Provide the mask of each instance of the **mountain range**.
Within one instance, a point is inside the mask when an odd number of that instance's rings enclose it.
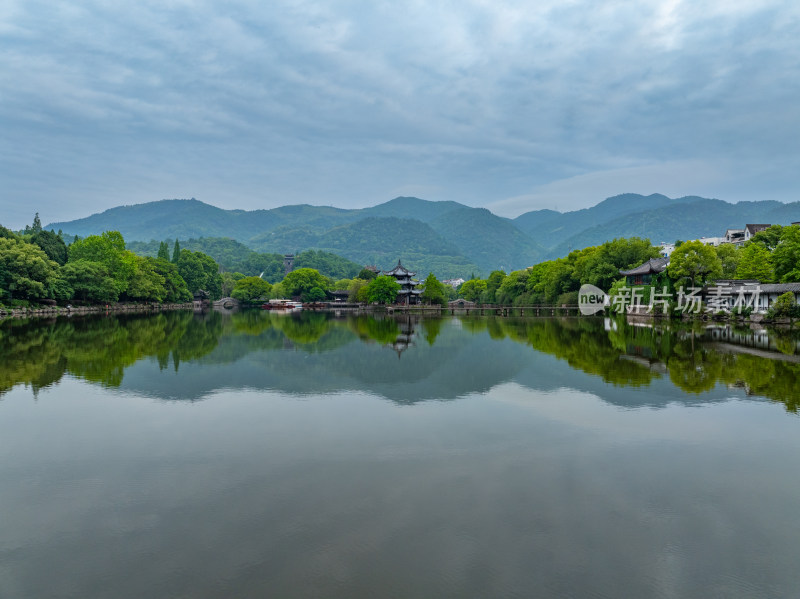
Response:
[[[720,200],[689,196],[673,199],[663,195],[622,194],[607,199],[590,208],[562,213],[551,210],[533,210],[510,220],[496,215],[484,208],[475,208],[451,201],[431,201],[403,196],[366,209],[344,209],[327,206],[294,205],[265,210],[226,210],[195,200],[166,200],[113,208],[85,218],[48,224],[46,228],[81,237],[109,230],[119,230],[127,241],[202,238],[231,238],[258,252],[297,253],[310,248],[336,253],[355,262],[389,268],[399,259],[423,276],[431,271],[441,278],[476,275],[486,276],[494,269],[516,270],[540,261],[565,256],[569,251],[597,244],[613,238],[639,236],[654,242],[722,236],[727,228],[743,228],[746,223],[788,224],[800,220],[800,202],[755,201],[732,204]]]

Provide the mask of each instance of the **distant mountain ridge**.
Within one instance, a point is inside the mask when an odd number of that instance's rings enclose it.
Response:
[[[747,223],[787,224],[800,220],[800,202],[786,203],[762,201],[731,204],[720,200],[689,196],[673,199],[661,194],[623,194],[605,199],[591,208],[563,213],[551,210],[535,210],[511,219],[500,217],[484,208],[474,208],[452,201],[435,202],[413,197],[401,197],[364,209],[347,209],[303,204],[251,211],[222,209],[196,200],[165,200],[115,208],[73,221],[52,223],[46,227],[80,237],[118,229],[128,241],[224,237],[236,240],[255,251],[285,253],[316,249],[335,253],[355,262],[389,268],[399,259],[423,276],[430,271],[441,277],[467,277],[473,274],[485,276],[495,269],[515,270],[617,237],[637,236],[651,239],[652,243],[723,235],[726,228],[741,228]]]

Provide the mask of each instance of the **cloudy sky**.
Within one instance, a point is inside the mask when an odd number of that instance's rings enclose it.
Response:
[[[0,224],[22,228],[38,210],[44,222],[73,219],[122,204],[191,197],[225,208],[267,208],[296,202],[358,208],[404,195],[484,206],[506,217],[539,208],[576,209],[624,192],[704,195],[731,201],[763,199],[800,200],[800,3],[795,0],[635,1],[569,0],[419,2],[270,0],[80,0],[3,0],[0,4]]]

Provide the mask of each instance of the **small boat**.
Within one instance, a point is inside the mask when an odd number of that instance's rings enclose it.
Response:
[[[261,305],[262,309],[270,310],[289,311],[302,309],[302,304],[301,302],[285,299],[273,299]]]

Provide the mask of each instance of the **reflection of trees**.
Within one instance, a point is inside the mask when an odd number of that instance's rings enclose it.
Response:
[[[693,340],[685,340],[675,345],[674,352],[667,360],[670,379],[675,385],[685,391],[698,394],[713,389],[722,378],[723,370],[723,363],[721,354],[713,350],[709,350],[694,346]]]
[[[770,331],[770,335],[777,349],[781,352],[788,355],[792,355],[795,353],[797,346],[797,332],[772,329]]]
[[[441,349],[442,318],[400,317],[361,315],[344,319],[333,319],[330,314],[305,312],[291,315],[277,315],[261,310],[244,311],[227,316],[214,311],[201,316],[186,311],[143,315],[23,321],[11,320],[0,323],[0,395],[19,384],[30,385],[35,393],[61,379],[65,373],[107,386],[119,386],[128,367],[146,357],[154,357],[161,369],[200,359],[212,363],[233,363],[252,352],[281,351],[288,348],[313,353],[332,351],[359,340],[380,345],[394,345],[402,335],[409,336],[415,329],[428,341],[415,347],[415,357]],[[633,326],[622,320],[606,331],[602,319],[586,318],[581,319],[466,317],[459,320],[464,342],[449,334],[447,343],[463,343],[474,334],[496,339],[510,339],[566,361],[572,367],[620,386],[645,386],[668,370],[671,383],[686,392],[700,394],[722,383],[783,402],[790,411],[797,411],[799,402],[797,390],[800,379],[800,358],[795,357],[796,334],[771,335],[771,341],[783,353],[722,353],[709,345],[703,328]],[[341,369],[349,368],[349,353],[332,353],[326,364],[344,360]],[[366,361],[358,367],[369,373],[374,366]]]
[[[332,321],[327,314],[318,312],[301,312],[284,316],[270,315],[273,319],[273,326],[280,331],[290,340],[299,344],[309,345],[317,343],[331,328]]]
[[[485,319],[462,319],[463,328],[474,333],[486,330],[493,339],[509,338],[566,361],[573,367],[601,377],[604,381],[615,384],[640,386],[649,384],[652,378],[660,376],[641,364],[632,361],[619,359],[625,352],[615,345],[603,328],[603,321],[598,319],[506,318],[492,318]],[[622,344],[623,349],[627,343],[623,337]]]
[[[425,338],[429,345],[433,345],[436,339],[440,333],[443,320],[442,318],[431,317],[423,320],[422,323],[425,330]]]
[[[130,315],[115,317],[90,317],[75,319],[16,321],[3,323],[0,330],[0,393],[7,391],[17,384],[30,384],[35,392],[59,380],[66,373],[108,386],[119,386],[126,368],[146,356],[155,356],[162,368],[166,367],[171,353],[177,367],[181,359],[195,359],[211,351],[216,345],[220,327],[219,320],[212,313],[206,318],[196,318],[191,312],[171,312],[154,315]]]
[[[361,315],[348,320],[349,325],[362,341],[374,341],[381,344],[393,344],[400,333],[400,329],[396,320],[388,317],[376,318],[370,315]]]
[[[602,320],[596,319],[538,319],[531,321],[527,328],[527,343],[537,350],[552,354],[559,358],[567,361],[570,366],[601,377],[604,381],[617,385],[641,386],[649,384],[652,378],[660,376],[638,362],[619,359],[624,353],[613,345],[609,335],[604,332]]]
[[[3,394],[18,384],[30,385],[35,393],[59,380],[64,374],[66,367],[66,360],[58,346],[49,342],[54,333],[54,322],[42,322],[36,327],[30,327],[26,323],[12,320],[4,322],[0,328],[0,394]]]
[[[463,318],[462,328],[474,334],[487,330],[492,338],[509,338],[566,361],[574,368],[599,376],[606,382],[623,386],[644,386],[662,375],[648,366],[660,364],[666,365],[671,382],[685,392],[699,394],[710,390],[719,384],[744,388],[748,394],[761,395],[783,403],[789,411],[796,412],[800,404],[797,388],[800,384],[800,363],[772,357],[737,353],[721,353],[701,342],[705,330],[703,322],[677,327],[634,326],[622,320],[616,322],[616,329],[605,331],[601,319],[565,319]],[[797,333],[783,332],[778,335],[771,333],[775,345],[782,353],[794,355]]]

